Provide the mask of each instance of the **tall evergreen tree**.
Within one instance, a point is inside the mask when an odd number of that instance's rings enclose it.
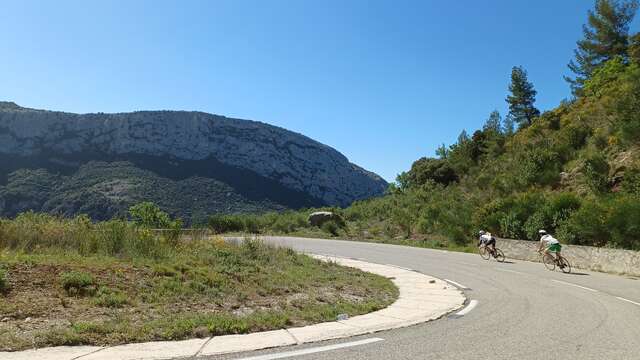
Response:
[[[489,118],[488,118],[483,126],[483,130],[486,131],[492,131],[498,134],[502,133],[502,126],[501,128],[502,120],[500,113],[496,110],[495,110],[490,113]]]
[[[512,116],[508,115],[505,119],[503,123],[502,130],[505,135],[509,136],[513,134],[514,132],[514,121]]]
[[[446,147],[444,143],[436,149],[436,157],[437,155],[440,159],[444,159],[448,158],[449,153],[449,149]]]
[[[469,137],[468,133],[463,129],[459,135],[457,140],[457,144],[463,144],[469,141],[470,138]]]
[[[525,127],[531,125],[535,117],[539,116],[540,112],[534,105],[537,92],[532,83],[528,81],[527,72],[520,66],[516,67],[513,67],[511,75],[511,82],[509,86],[509,90],[512,94],[507,96],[506,101],[509,105],[509,115],[521,127]]]
[[[577,42],[577,48],[574,52],[576,58],[568,64],[569,69],[575,74],[575,78],[565,76],[565,80],[570,84],[574,95],[579,95],[585,80],[589,78],[595,69],[605,62],[617,56],[627,57],[629,23],[633,18],[638,7],[638,0],[633,0],[621,2],[617,0],[596,0],[594,10],[590,10],[588,16],[588,25],[583,25],[584,39]]]

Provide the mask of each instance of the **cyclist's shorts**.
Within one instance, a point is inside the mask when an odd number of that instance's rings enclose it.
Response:
[[[547,250],[550,252],[560,252],[561,250],[561,246],[558,242],[558,244],[552,244],[547,247]]]

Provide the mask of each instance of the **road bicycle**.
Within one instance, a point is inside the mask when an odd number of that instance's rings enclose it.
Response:
[[[498,261],[499,262],[504,262],[506,258],[504,254],[500,249],[496,248],[494,250],[485,246],[480,246],[478,251],[480,255],[484,260],[488,260],[492,257]]]
[[[558,256],[555,256],[552,254],[539,251],[539,253],[542,257],[542,261],[546,268],[551,271],[554,271],[556,267],[559,267],[563,273],[571,273],[571,265],[567,259],[561,255],[555,254]]]

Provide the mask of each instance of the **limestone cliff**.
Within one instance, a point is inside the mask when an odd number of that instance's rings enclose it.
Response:
[[[340,152],[307,137],[278,127],[255,121],[234,119],[201,112],[173,111],[143,111],[128,113],[107,114],[103,113],[79,114],[30,109],[7,102],[0,102],[0,170],[6,184],[9,173],[24,168],[55,168],[56,172],[71,172],[90,161],[131,161],[136,166],[163,176],[180,180],[196,176],[203,176],[224,182],[231,187],[260,194],[268,199],[259,189],[263,180],[268,182],[270,187],[282,187],[277,199],[269,199],[286,206],[287,190],[309,197],[299,205],[347,205],[355,200],[380,195],[388,184],[378,176],[351,163]],[[244,182],[239,187],[233,182]]]

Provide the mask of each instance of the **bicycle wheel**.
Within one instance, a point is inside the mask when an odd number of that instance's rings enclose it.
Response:
[[[550,254],[545,254],[542,260],[546,268],[551,271],[555,270],[555,267],[556,265],[554,256]]]
[[[491,256],[489,252],[485,247],[480,247],[479,249],[479,253],[481,257],[485,260],[489,260],[490,256]]]
[[[499,262],[504,262],[506,258],[502,250],[496,248],[495,259]]]
[[[563,273],[571,273],[571,266],[567,259],[563,257],[561,257],[559,261],[559,266],[561,269]]]

